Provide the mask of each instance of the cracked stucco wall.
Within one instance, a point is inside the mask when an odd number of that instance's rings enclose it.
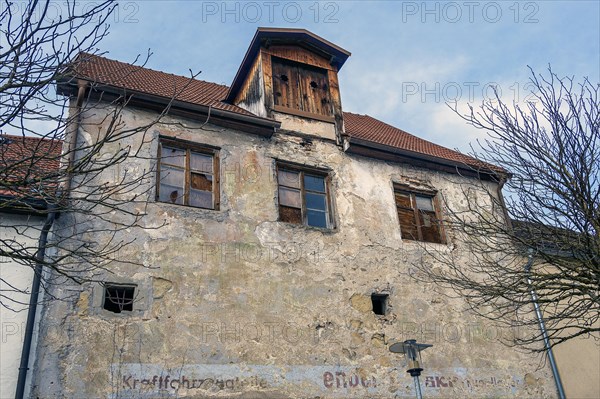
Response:
[[[551,373],[538,359],[499,344],[500,335],[511,334],[471,315],[462,300],[449,298],[432,283],[418,282],[410,278],[414,265],[430,260],[422,244],[401,239],[394,203],[392,183],[415,179],[437,188],[449,206],[461,207],[458,194],[472,183],[466,178],[345,154],[333,143],[315,139],[309,147],[298,137],[279,133],[269,139],[184,120],[168,119],[164,122],[149,130],[142,153],[146,158],[128,162],[126,172],[134,175],[154,167],[159,135],[220,147],[221,205],[219,212],[154,202],[152,194],[142,225],[149,227],[127,232],[136,241],[121,252],[120,259],[140,262],[144,267],[115,262],[104,276],[107,281],[137,283],[136,311],[114,314],[100,308],[98,284],[64,285],[52,288],[58,297],[74,293],[76,299],[52,302],[45,310],[35,375],[35,394],[40,397],[135,398],[178,397],[217,398],[414,398],[413,384],[402,358],[389,352],[390,342],[412,338],[435,345],[423,353],[425,369],[421,381],[426,397],[555,397]],[[336,228],[331,231],[277,222],[275,159],[330,169]],[[370,295],[375,291],[389,294],[388,315],[376,316],[371,310]],[[127,124],[139,124],[150,120],[151,114],[130,108],[122,114]],[[459,246],[449,233],[449,245],[427,244],[427,250],[450,251]],[[101,120],[102,113],[97,110],[87,120]],[[108,171],[106,176],[117,176],[124,171]],[[126,144],[140,145],[139,137]]]

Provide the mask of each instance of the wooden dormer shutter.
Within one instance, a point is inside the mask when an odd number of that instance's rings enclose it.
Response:
[[[329,85],[326,71],[318,68],[277,58],[272,58],[274,105],[323,116],[333,116],[331,103]]]

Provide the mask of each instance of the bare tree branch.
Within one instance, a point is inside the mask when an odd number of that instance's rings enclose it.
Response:
[[[536,351],[543,351],[542,337],[533,308],[532,289],[536,293],[552,346],[582,336],[598,338],[600,331],[600,117],[598,97],[600,86],[585,79],[578,83],[571,77],[560,78],[549,67],[547,75],[536,75],[531,69],[531,82],[535,85],[534,100],[523,106],[504,104],[497,93],[494,100],[484,102],[478,110],[470,106],[467,114],[462,115],[455,105],[452,109],[468,123],[487,132],[489,137],[478,142],[472,153],[478,158],[501,167],[510,172],[505,176],[498,175],[498,184],[505,184],[506,198],[502,198],[496,184],[482,181],[479,187],[463,187],[462,192],[464,199],[462,208],[446,204],[446,223],[452,235],[452,249],[446,252],[429,250],[419,270],[419,278],[434,277],[439,284],[453,289],[455,294],[465,298],[475,312],[487,318],[504,324],[518,331],[512,343]],[[433,270],[428,259],[434,259],[444,266],[438,270]],[[525,269],[531,258],[530,270]]]
[[[140,148],[150,142],[149,130],[169,112],[171,103],[186,87],[173,86],[171,101],[145,124],[132,126],[125,123],[123,115],[132,97],[123,89],[120,95],[104,96],[102,83],[80,78],[98,53],[98,45],[109,33],[108,18],[115,11],[116,3],[111,0],[82,6],[79,2],[71,1],[60,3],[62,14],[55,18],[48,17],[49,1],[33,1],[19,5],[5,1],[0,16],[0,212],[26,212],[43,217],[54,212],[58,217],[41,259],[37,257],[37,241],[42,226],[28,223],[12,226],[14,234],[9,237],[0,236],[0,259],[35,269],[37,263],[54,272],[44,276],[43,287],[69,280],[76,283],[99,280],[110,271],[112,262],[141,264],[139,260],[120,257],[119,253],[135,239],[131,229],[160,228],[160,223],[150,227],[143,222],[148,201],[153,195],[155,172],[152,168],[133,171],[130,165],[142,159]],[[26,288],[16,286],[9,281],[2,281],[0,304],[12,309],[18,300],[11,292],[28,293]],[[109,81],[120,82],[142,67],[149,58],[150,53],[135,59],[141,66],[131,65],[118,76],[107,77]],[[80,89],[78,95],[57,91],[56,82]],[[81,138],[80,131],[93,132],[91,139]],[[24,244],[24,234],[32,244]],[[191,74],[190,83],[197,75]]]

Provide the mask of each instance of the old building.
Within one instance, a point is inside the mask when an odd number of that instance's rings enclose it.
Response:
[[[451,229],[441,223],[445,207],[463,208],[459,194],[471,187],[477,196],[477,180],[495,190],[503,170],[424,140],[366,115],[343,112],[338,74],[351,53],[303,29],[258,29],[230,87],[155,71],[85,54],[86,62],[75,72],[76,79],[59,83],[60,92],[90,105],[74,128],[79,140],[91,143],[103,134],[103,117],[128,100],[120,117],[129,127],[150,123],[167,104],[170,113],[144,132],[105,146],[106,152],[129,146],[138,152],[122,167],[106,171],[96,178],[111,181],[150,174],[131,194],[147,195],[148,204],[143,210],[131,205],[131,214],[146,212],[138,227],[121,234],[134,239],[95,281],[80,286],[66,281],[52,292],[58,297],[75,292],[77,298],[51,302],[43,311],[43,330],[34,373],[33,394],[41,398],[63,397],[152,398],[160,397],[233,398],[414,398],[414,386],[402,358],[387,349],[391,342],[412,338],[435,345],[424,353],[423,389],[427,397],[556,397],[556,389],[549,369],[536,358],[500,344],[512,334],[470,314],[463,300],[446,296],[432,283],[411,279],[414,264],[429,264],[433,274],[441,269],[427,256],[429,251],[452,252],[468,261]],[[75,234],[86,234],[87,219],[82,216]],[[109,238],[98,234],[98,243]]]
[[[36,253],[38,248],[38,241],[45,219],[46,200],[35,191],[43,181],[43,176],[49,171],[56,170],[61,150],[61,143],[55,140],[2,134],[0,138],[0,251],[0,316],[1,339],[0,346],[0,398],[14,397],[16,389],[24,341],[34,273],[31,263],[26,259]]]

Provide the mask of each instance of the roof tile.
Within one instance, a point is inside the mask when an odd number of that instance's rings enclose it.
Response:
[[[474,168],[483,168],[498,171],[503,169],[472,157],[436,144],[420,138],[400,129],[385,123],[370,116],[344,112],[344,119],[345,131],[347,135],[371,142],[407,151],[465,164]]]
[[[224,101],[229,88],[227,86],[157,71],[85,53],[79,55],[85,61],[77,65],[76,72],[78,76],[101,84],[105,84],[167,98],[173,98],[194,104],[208,106],[245,115],[254,115],[248,111]],[[370,116],[344,112],[344,121],[346,134],[367,141],[440,159],[455,162],[463,163],[471,167],[490,169],[496,171],[504,170],[461,153],[427,141],[376,119]]]
[[[96,83],[114,86],[130,90],[178,100],[194,104],[213,107],[219,109],[246,115],[254,115],[240,107],[222,102],[230,87],[206,81],[166,73],[86,53],[81,53],[76,68],[77,77],[89,80]]]
[[[36,185],[42,183],[44,189],[48,187],[47,177],[57,171],[59,167],[62,144],[60,140],[35,137],[1,134],[0,139],[0,196],[37,197],[36,190],[41,188]],[[25,180],[29,182],[25,188],[19,185]]]

